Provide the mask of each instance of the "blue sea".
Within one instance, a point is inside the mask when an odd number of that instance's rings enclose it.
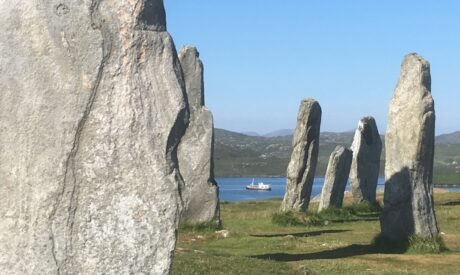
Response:
[[[262,182],[266,184],[270,184],[272,189],[271,191],[259,191],[245,190],[246,185],[251,184],[253,178],[217,178],[216,180],[219,186],[220,196],[220,201],[232,201],[230,202],[249,200],[264,200],[274,198],[282,198],[284,197],[286,182],[286,178],[282,177],[283,178],[254,178],[254,183]],[[324,177],[316,177],[314,181],[311,197],[313,197],[321,193],[324,181]],[[380,177],[378,181],[378,185],[377,189],[384,188],[384,178]],[[460,188],[449,188],[450,191],[460,191]],[[346,190],[349,191],[349,184],[347,184]]]

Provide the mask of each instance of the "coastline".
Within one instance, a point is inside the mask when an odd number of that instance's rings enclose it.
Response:
[[[269,179],[276,178],[284,178],[287,176],[283,175],[268,175],[270,176],[264,175],[234,175],[230,176],[215,176],[216,179],[221,179],[240,178],[271,178]],[[434,183],[433,186],[435,188],[460,188],[460,183]],[[316,178],[324,178],[324,175],[318,175],[320,176],[316,176]],[[379,176],[382,177],[384,176]]]

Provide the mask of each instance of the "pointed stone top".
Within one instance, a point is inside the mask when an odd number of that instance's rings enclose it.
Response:
[[[298,114],[298,122],[301,121],[305,120],[305,118],[310,115],[308,114],[313,114],[314,119],[315,118],[319,118],[320,120],[321,113],[322,111],[319,102],[312,98],[306,98],[301,101],[301,102]],[[307,121],[304,122],[308,122],[308,119]]]
[[[199,58],[199,52],[195,46],[187,45],[186,45],[182,47],[179,53],[179,55],[184,55],[182,56],[188,55],[192,56],[196,58]]]
[[[421,56],[415,53],[410,53],[404,57],[401,67],[400,83],[402,82],[411,81],[409,82],[415,81],[426,87],[429,92],[431,91],[430,63]]]
[[[321,115],[322,111],[320,105],[315,99],[311,98],[304,98],[301,102],[299,109],[297,120],[297,125],[294,136],[296,137],[299,136],[302,141],[302,136],[297,133],[304,133],[307,128],[312,125],[316,125],[318,130],[319,132],[319,127],[321,119]],[[294,138],[294,142],[298,139]]]
[[[371,123],[375,124],[375,118],[372,116],[364,116],[366,117],[362,117],[360,120],[360,123]]]
[[[308,126],[315,125],[319,132],[319,127],[321,119],[321,115],[322,111],[318,101],[312,98],[304,98],[301,102],[299,109],[297,120],[297,126],[295,132],[295,136],[299,136],[301,140],[302,138],[296,132],[300,133],[305,132]],[[293,139],[296,140],[296,138]]]
[[[304,98],[306,99],[302,99],[301,104],[304,105],[304,104],[311,105],[318,104],[319,106],[319,103],[313,98]]]
[[[393,112],[396,117],[402,117],[397,114],[404,109],[412,109],[417,110],[418,106],[424,106],[421,115],[432,110],[434,108],[434,104],[431,93],[431,85],[430,64],[422,57],[414,53],[405,56],[401,66],[400,78],[393,95],[391,106],[394,106],[389,111],[390,116]],[[406,113],[408,120],[412,116],[418,115],[418,112],[412,114]],[[419,105],[421,101],[423,104]]]
[[[403,64],[412,62],[415,63],[420,63],[420,64],[429,66],[429,62],[426,60],[421,56],[416,53],[409,53],[404,57]]]
[[[138,18],[138,26],[142,29],[154,31],[167,31],[165,10],[163,0],[144,0],[140,1],[142,6]]]
[[[184,46],[179,53],[179,58],[182,68],[186,84],[186,91],[188,99],[190,110],[192,113],[205,105],[204,94],[204,81],[203,77],[204,71],[203,65],[199,57],[199,53],[196,47],[190,46]]]
[[[350,152],[352,151],[345,146],[343,145],[337,145],[332,153],[333,156],[334,154],[334,156],[343,154],[346,151],[350,151]]]
[[[354,149],[358,149],[353,147],[356,146],[360,146],[357,144],[354,143],[356,142],[360,143],[361,135],[360,137],[361,134],[364,139],[365,143],[369,146],[375,143],[381,144],[380,136],[378,130],[375,119],[371,116],[367,116],[360,119],[353,143],[351,148]]]

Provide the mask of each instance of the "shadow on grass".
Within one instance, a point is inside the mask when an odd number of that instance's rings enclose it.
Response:
[[[317,252],[296,254],[278,253],[266,254],[251,256],[251,258],[284,262],[289,262],[306,260],[327,259],[339,259],[344,258],[378,253],[391,254],[400,254],[408,252],[419,254],[438,254],[448,250],[440,236],[433,239],[426,239],[415,235],[409,236],[406,240],[398,241],[391,241],[379,233],[374,239],[372,243],[367,245],[355,244],[335,249]]]
[[[321,230],[319,231],[303,232],[293,233],[273,234],[264,234],[258,235],[260,234],[255,235],[251,235],[249,236],[256,237],[264,237],[268,238],[275,237],[283,237],[288,236],[303,237],[307,237],[318,236],[324,234],[339,233],[348,232],[352,230]]]
[[[373,221],[377,221],[379,220],[378,217],[374,217],[370,218],[362,217],[359,218],[341,219],[332,219],[329,221],[336,223],[356,222],[361,221],[366,221],[364,222]]]
[[[451,201],[443,203],[442,203],[439,205],[446,206],[455,206],[460,205],[460,200],[456,200],[458,201]]]
[[[222,223],[220,221],[216,222],[211,222],[192,224],[181,224],[179,227],[179,232],[187,232],[191,233],[195,232],[213,232],[217,230],[221,230],[223,227]]]
[[[379,219],[380,215],[380,213],[362,213],[364,214],[359,213],[354,215],[358,216],[356,217],[363,218],[375,218],[376,220]]]
[[[374,245],[358,245],[354,244],[346,247],[324,251],[309,253],[296,254],[278,253],[267,254],[251,256],[251,258],[279,261],[282,262],[290,262],[306,260],[327,259],[337,259],[350,257],[371,254],[378,252]]]

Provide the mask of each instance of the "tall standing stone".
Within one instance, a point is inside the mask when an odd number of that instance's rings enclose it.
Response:
[[[166,31],[165,13],[162,0],[120,1],[50,1],[0,1],[0,29],[3,37],[0,43],[0,274],[167,274],[170,268],[180,207],[179,187],[180,181],[176,158],[177,145],[185,129],[188,115],[181,69],[172,39]]]
[[[386,151],[384,208],[381,217],[381,228],[383,236],[395,241],[402,240],[413,234],[432,239],[438,235],[438,228],[435,214],[432,187],[435,126],[435,114],[434,103],[431,93],[431,85],[430,66],[428,62],[416,54],[410,54],[405,57],[401,67],[401,75],[389,107],[388,124],[385,141]]]
[[[220,215],[219,206],[218,187],[213,175],[213,165],[214,130],[212,113],[204,106],[203,64],[199,58],[199,54],[196,48],[192,47],[184,47],[179,53],[179,57],[183,72],[186,85],[187,96],[190,110],[190,121],[185,134],[181,140],[178,149],[178,156],[180,171],[184,179],[185,184],[182,192],[182,196],[184,203],[184,209],[181,216],[181,223],[188,224],[213,223],[217,225],[220,224]]]
[[[351,150],[343,146],[337,146],[331,155],[329,161],[325,176],[325,179],[321,195],[321,198],[318,210],[319,211],[330,207],[334,207],[338,208],[342,207],[343,202],[344,194],[350,171],[353,153]]]
[[[382,148],[382,141],[375,121],[373,117],[364,117],[359,121],[358,125],[351,148],[353,152],[353,156],[350,174],[350,187],[354,200],[357,202],[365,201],[372,202],[376,202],[376,192],[380,167],[380,160]]]
[[[287,169],[287,182],[285,195],[281,207],[281,211],[287,211],[291,210],[302,211],[306,211],[309,205],[316,168],[318,156],[321,118],[322,111],[318,102],[313,99],[304,99],[301,103],[297,119],[297,124],[293,138],[293,150],[290,162]]]

